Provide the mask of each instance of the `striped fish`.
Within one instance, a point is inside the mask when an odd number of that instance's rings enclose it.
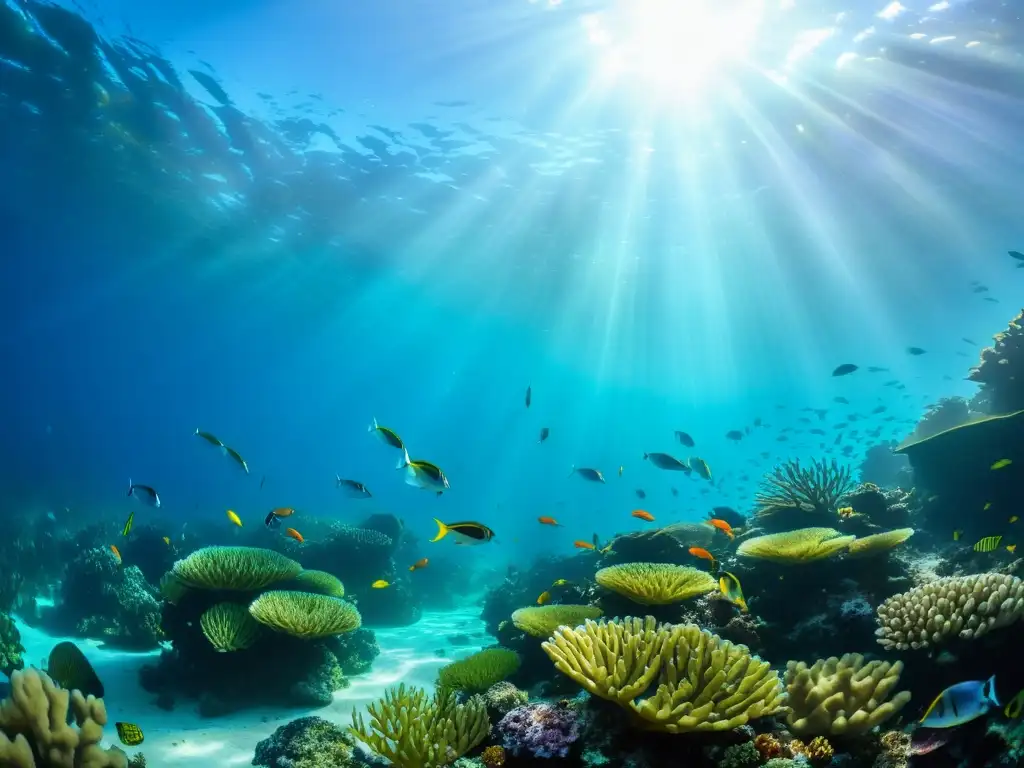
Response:
[[[1001,535],[984,537],[973,546],[973,551],[985,553],[991,552],[998,548],[1002,538]]]

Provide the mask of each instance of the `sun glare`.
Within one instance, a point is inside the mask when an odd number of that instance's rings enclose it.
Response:
[[[762,19],[765,0],[622,0],[614,9],[584,16],[583,23],[588,40],[597,50],[601,77],[616,82],[631,81],[671,98],[690,98],[712,86],[725,68],[743,60],[756,36]]]

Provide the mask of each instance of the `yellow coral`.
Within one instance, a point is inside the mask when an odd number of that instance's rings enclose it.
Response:
[[[490,733],[490,724],[483,699],[478,696],[471,697],[465,704],[458,704],[454,692],[437,691],[432,699],[420,688],[406,688],[403,684],[386,692],[384,698],[368,707],[370,721],[368,726],[361,714],[353,711],[353,733],[375,752],[399,768],[442,768],[479,745]]]
[[[784,678],[790,711],[787,717],[787,724],[792,732],[800,736],[825,734],[851,736],[864,734],[896,714],[910,699],[910,692],[902,692],[891,698],[903,668],[902,662],[865,661],[860,654],[847,654],[840,658],[833,657],[815,662],[811,667],[802,662],[789,661]]]
[[[611,566],[598,570],[595,576],[596,582],[603,587],[624,596],[637,603],[645,605],[662,605],[680,602],[718,589],[718,581],[706,571],[691,567],[664,563],[648,563],[638,562]]]
[[[613,701],[628,710],[648,729],[673,733],[729,730],[757,718],[785,711],[781,681],[769,664],[751,655],[745,646],[732,644],[694,625],[658,625],[653,617],[594,622],[589,620],[580,628],[561,627],[542,647],[559,669],[593,695]],[[639,700],[655,684],[655,693]]]
[[[603,615],[603,611],[595,606],[562,604],[562,605],[529,606],[516,610],[511,617],[513,624],[519,629],[533,636],[547,638],[561,625],[573,627],[580,625],[587,619],[596,619]]]
[[[909,539],[915,532],[913,528],[902,528],[883,532],[856,539],[848,545],[848,554],[855,557],[863,557],[887,553],[892,549]]]
[[[514,674],[520,666],[520,659],[516,652],[502,648],[488,648],[449,664],[439,669],[438,680],[440,688],[463,692],[483,692]]]
[[[361,617],[354,605],[345,601],[324,595],[303,592],[283,591],[264,592],[249,605],[249,613],[259,622],[276,630],[299,637],[310,639],[351,632],[361,627]]]
[[[505,765],[506,760],[505,751],[503,747],[496,745],[485,747],[481,755],[481,760],[487,768],[500,768]]]
[[[812,562],[830,557],[843,551],[855,540],[856,536],[844,536],[834,529],[812,527],[751,538],[743,542],[737,549],[737,555],[766,560],[782,564],[798,564]]]
[[[305,590],[327,595],[338,598],[344,597],[345,593],[343,584],[334,574],[319,570],[304,570],[293,579]]]
[[[302,570],[298,563],[275,551],[260,548],[237,546],[212,546],[197,550],[174,564],[172,571],[175,577],[187,586],[198,588],[244,591],[255,591],[281,581],[295,578]]]
[[[826,738],[822,736],[817,736],[807,745],[805,753],[812,765],[826,765],[831,762],[834,755],[834,751],[832,746]]]
[[[215,605],[205,611],[200,618],[200,626],[204,635],[217,651],[224,652],[243,650],[251,647],[258,637],[260,626],[250,615],[245,606],[234,603],[224,602]]]

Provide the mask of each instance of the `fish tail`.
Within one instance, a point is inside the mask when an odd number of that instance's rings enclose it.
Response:
[[[128,496],[130,497],[132,495],[133,483],[131,478],[130,477],[127,495]]]
[[[194,432],[194,436],[198,436],[200,433],[200,429],[197,427]]]
[[[373,432],[378,429],[378,425],[377,421],[375,417],[373,417],[372,422],[368,428],[368,432]]]
[[[448,534],[450,529],[446,526],[443,522],[436,518],[434,518],[434,522],[438,525],[438,534],[430,541],[433,543],[441,540]]]
[[[644,460],[648,460],[649,458],[649,454],[646,452],[644,452],[643,457]]]
[[[568,477],[570,477],[574,474],[576,470],[575,465],[572,465],[570,471],[568,475]]]
[[[997,696],[995,675],[992,675],[986,683],[984,692],[987,699],[997,708],[1001,706]]]
[[[410,458],[407,449],[403,447],[403,456],[399,460],[396,466],[396,469],[399,470],[403,469],[411,464]]]

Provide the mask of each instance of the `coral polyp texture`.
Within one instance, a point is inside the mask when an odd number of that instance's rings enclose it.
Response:
[[[200,618],[200,625],[204,635],[217,651],[228,652],[243,650],[251,647],[258,637],[261,627],[250,615],[246,607],[238,604],[225,602],[214,605],[205,611]]]
[[[826,660],[820,660],[809,666],[803,662],[789,661],[784,678],[788,705],[791,710],[786,719],[789,728],[796,736],[827,735],[861,736],[893,716],[911,699],[910,693],[905,691],[892,696],[904,667],[901,662],[866,661],[860,654],[846,654],[840,658],[832,657]]]
[[[512,623],[519,629],[535,637],[547,638],[560,626],[576,627],[588,619],[598,619],[604,612],[598,607],[587,605],[564,605],[527,606],[514,611],[511,616]]]
[[[814,460],[809,467],[801,466],[799,460],[791,460],[776,468],[762,479],[760,487],[755,497],[758,515],[770,515],[780,510],[797,509],[802,511],[824,515],[835,514],[840,499],[855,487],[850,468],[838,465],[835,461]]]
[[[361,617],[354,605],[340,599],[320,594],[277,590],[263,593],[250,604],[249,612],[255,620],[275,630],[298,637],[311,639],[346,633],[358,629],[361,625]]]
[[[886,554],[891,550],[908,540],[915,532],[913,528],[902,528],[858,538],[849,544],[847,551],[851,557],[867,557]]]
[[[302,570],[301,565],[282,554],[268,549],[238,546],[212,546],[197,550],[173,565],[172,573],[185,586],[203,589],[216,589],[242,591],[255,591],[279,582],[295,578]]]
[[[438,684],[441,689],[448,689],[461,692],[482,693],[514,674],[520,667],[520,658],[516,652],[503,648],[488,648],[442,667],[438,674]]]
[[[1017,577],[996,573],[941,578],[888,598],[878,607],[877,618],[880,626],[876,631],[878,642],[887,649],[919,649],[939,645],[953,638],[973,639],[1018,621],[1024,613],[1024,581]]]
[[[855,540],[856,536],[844,536],[836,529],[812,527],[755,537],[743,541],[737,549],[737,554],[741,556],[765,560],[781,564],[801,564],[829,558],[842,552]]]
[[[677,603],[718,589],[718,581],[707,572],[696,568],[665,563],[647,563],[639,562],[611,566],[598,570],[595,576],[596,582],[603,587],[626,597],[634,602],[644,605],[663,605]]]
[[[340,598],[345,596],[344,584],[335,576],[327,572],[318,570],[304,570],[295,577],[294,582],[305,591],[318,593]]]
[[[561,628],[542,646],[559,670],[595,696],[615,702],[632,713],[637,724],[646,729],[673,733],[729,730],[757,718],[786,711],[781,680],[768,663],[753,656],[745,646],[732,644],[694,625],[659,625],[652,616],[608,621],[589,621],[577,629]],[[640,699],[653,685],[655,693]]]

